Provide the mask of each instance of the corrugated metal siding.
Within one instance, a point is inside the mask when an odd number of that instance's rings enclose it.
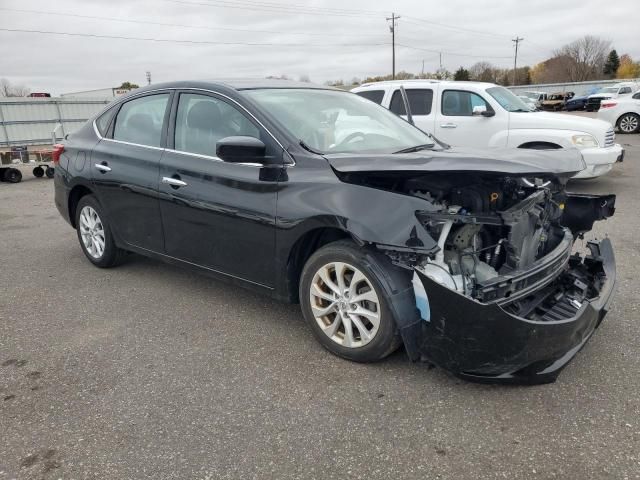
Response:
[[[0,100],[0,147],[8,147],[14,145],[37,144],[50,143],[52,139],[52,132],[58,124],[63,126],[56,131],[59,139],[76,130],[88,119],[104,108],[111,100],[103,99],[24,98],[5,98]]]

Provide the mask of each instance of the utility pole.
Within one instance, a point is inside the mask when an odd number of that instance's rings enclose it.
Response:
[[[148,85],[151,85],[151,73],[150,71],[146,71],[146,77]]]
[[[443,67],[442,64],[442,52],[440,52],[439,55],[439,67],[441,71]]]
[[[392,11],[392,16],[386,18],[387,21],[391,20],[390,31],[392,34],[392,79],[395,79],[395,32],[396,22],[401,16],[396,16]]]
[[[513,76],[513,84],[515,87],[516,83],[516,72],[517,64],[518,46],[520,42],[524,40],[524,38],[518,37],[517,37],[511,41],[515,43],[514,69]]]
[[[422,63],[422,65],[421,76],[424,77],[424,69],[425,65],[425,61],[423,58]]]

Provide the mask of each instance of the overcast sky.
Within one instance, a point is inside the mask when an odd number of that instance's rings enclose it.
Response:
[[[0,0],[0,29],[31,30],[125,37],[188,41],[193,43],[182,43],[0,31],[0,76],[38,91],[60,93],[117,86],[123,81],[145,84],[145,71],[151,71],[153,83],[179,79],[200,79],[230,77],[260,77],[285,74],[296,79],[303,74],[318,82],[391,73],[391,37],[386,19],[393,11],[400,16],[396,31],[397,48],[397,69],[418,73],[425,61],[425,71],[436,71],[439,63],[439,52],[443,51],[443,66],[451,71],[484,59],[504,68],[513,65],[513,37],[525,37],[519,48],[519,65],[533,64],[549,57],[553,49],[587,34],[600,36],[612,41],[619,54],[628,53],[636,60],[640,60],[637,0],[620,0],[604,3],[598,0],[541,0],[526,2],[519,0],[446,0],[355,1],[321,0],[302,2],[281,0],[57,0]]]

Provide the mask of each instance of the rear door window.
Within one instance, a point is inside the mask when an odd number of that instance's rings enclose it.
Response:
[[[131,100],[123,104],[118,113],[115,122],[113,139],[136,144],[155,147],[160,147],[163,127],[166,114],[169,97],[169,93],[164,93],[145,96]]]
[[[362,97],[372,101],[378,104],[381,104],[384,96],[385,91],[383,90],[368,90],[366,91],[356,92],[356,94]]]
[[[429,115],[432,109],[433,95],[433,89],[405,89],[412,115]],[[406,115],[404,104],[400,90],[394,91],[390,105],[390,110],[398,115]]]

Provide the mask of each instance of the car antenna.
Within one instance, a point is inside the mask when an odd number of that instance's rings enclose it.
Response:
[[[400,90],[405,109],[407,116],[407,120],[410,124],[415,125],[412,116],[407,94],[403,86],[401,84],[400,89]]]

